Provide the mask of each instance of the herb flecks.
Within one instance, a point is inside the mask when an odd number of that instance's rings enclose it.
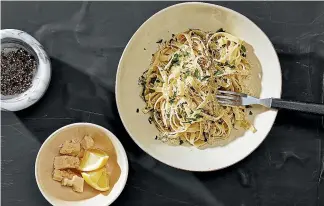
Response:
[[[148,120],[150,124],[152,124],[153,118],[151,117],[149,117]]]
[[[188,70],[184,73],[184,78],[186,79],[189,75],[190,77],[190,71]]]
[[[194,72],[194,77],[195,77],[200,80],[201,79],[200,74],[197,68]]]
[[[157,78],[158,77],[154,77],[150,79],[150,83],[153,84],[154,84]]]
[[[176,93],[178,92],[174,91],[173,96],[172,95],[169,99],[169,103],[172,104],[173,104],[176,98]]]
[[[215,76],[222,75],[224,72],[220,70],[216,71],[214,74]]]
[[[171,65],[179,63],[179,54],[175,53],[177,54],[174,54],[173,58],[171,63],[173,64]]]
[[[195,114],[195,118],[198,119],[203,117],[203,115],[199,114]]]
[[[246,50],[246,49],[244,45],[241,45],[241,49],[245,54]]]
[[[210,79],[210,76],[208,75],[203,77],[202,76],[201,81],[208,80],[209,77]]]

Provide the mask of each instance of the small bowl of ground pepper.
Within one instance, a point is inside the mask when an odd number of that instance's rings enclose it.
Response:
[[[1,80],[1,110],[14,111],[18,111],[26,108],[37,102],[43,95],[47,89],[51,78],[51,65],[48,57],[41,44],[37,40],[27,33],[23,31],[12,29],[0,30],[1,42],[1,74],[0,72]]]

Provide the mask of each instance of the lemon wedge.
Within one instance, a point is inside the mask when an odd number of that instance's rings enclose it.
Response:
[[[109,157],[104,151],[97,149],[91,149],[86,151],[85,151],[84,155],[81,161],[79,168],[80,171],[86,171],[84,172],[93,171],[99,169],[105,166],[107,163]]]
[[[109,175],[108,175],[105,167],[98,170],[89,172],[82,172],[81,174],[86,183],[88,184],[95,189],[101,191],[106,191],[110,189],[109,184]]]

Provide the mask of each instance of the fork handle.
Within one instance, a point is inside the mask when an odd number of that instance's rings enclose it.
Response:
[[[285,100],[273,98],[272,99],[271,107],[273,108],[280,109],[285,109],[303,112],[315,114],[324,115],[324,104],[318,104],[302,102],[298,102]]]

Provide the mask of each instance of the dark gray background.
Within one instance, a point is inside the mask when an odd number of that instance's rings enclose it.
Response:
[[[119,118],[114,97],[114,84],[118,61],[125,46],[132,35],[143,22],[158,11],[176,2],[96,2],[92,3],[70,2],[1,2],[1,27],[19,29],[26,31],[36,37],[44,46],[51,58],[53,72],[50,86],[44,97],[36,104],[30,108],[17,113],[1,112],[1,148],[2,152],[1,165],[1,203],[6,206],[48,205],[37,188],[34,176],[34,162],[39,148],[43,141],[55,130],[70,123],[86,121],[101,125],[109,129],[119,137],[128,154],[130,166],[129,177],[125,189],[113,205],[149,206],[153,205],[184,206],[204,205],[255,206],[296,205],[315,206],[324,205],[323,160],[324,121],[322,117],[285,111],[280,111],[272,130],[262,145],[254,152],[240,163],[220,171],[205,173],[196,173],[183,171],[171,168],[155,160],[139,149],[126,132]],[[324,41],[324,2],[216,2],[233,9],[247,16],[259,26],[269,37],[275,46],[282,68],[283,88],[283,99],[304,100],[323,103]]]

